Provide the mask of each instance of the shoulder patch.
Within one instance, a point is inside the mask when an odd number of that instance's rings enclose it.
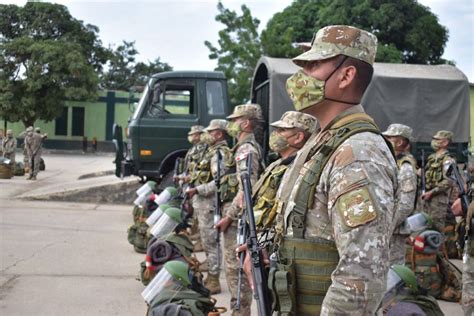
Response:
[[[366,224],[377,218],[377,213],[375,209],[369,192],[367,187],[362,187],[344,194],[338,198],[336,205],[337,211],[343,222],[346,226],[353,228]]]

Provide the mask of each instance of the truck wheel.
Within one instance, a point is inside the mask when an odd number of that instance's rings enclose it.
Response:
[[[174,182],[173,178],[174,174],[174,171],[169,171],[168,173],[164,175],[158,187],[158,189],[160,192],[166,188],[167,187],[174,186]]]

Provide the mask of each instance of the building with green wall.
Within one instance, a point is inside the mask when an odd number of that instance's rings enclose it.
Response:
[[[132,106],[129,107],[129,93],[121,91],[100,91],[98,100],[94,102],[72,101],[67,101],[62,114],[59,118],[50,122],[46,122],[39,120],[35,123],[35,127],[40,127],[42,133],[47,133],[48,137],[44,144],[44,148],[57,149],[83,149],[83,137],[87,137],[89,147],[93,138],[97,140],[98,146],[98,150],[105,151],[114,151],[112,141],[112,129],[114,122],[126,128],[129,117],[132,115]],[[7,121],[7,128],[12,129],[15,135],[20,134],[25,128],[22,122],[11,123]],[[133,96],[130,101],[130,105],[138,101],[138,96]],[[0,120],[0,128],[3,129],[5,125],[4,121]]]

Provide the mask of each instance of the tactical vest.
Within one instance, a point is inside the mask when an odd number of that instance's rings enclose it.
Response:
[[[254,195],[254,211],[256,219],[256,225],[260,227],[267,228],[271,227],[276,215],[276,205],[275,201],[277,192],[283,177],[289,166],[295,158],[295,155],[281,161],[279,165],[274,167],[270,172],[264,174],[256,185],[256,191]]]
[[[397,166],[399,170],[403,164],[406,163],[410,163],[411,165],[414,169],[415,171],[417,168],[417,164],[415,159],[411,154],[407,154],[403,153],[398,156],[397,157]]]
[[[186,155],[185,159],[185,163],[187,174],[191,175],[191,177],[192,177],[198,164],[202,159],[207,149],[207,145],[203,144],[196,144],[190,149]]]
[[[288,273],[270,279],[275,283],[269,285],[278,290],[284,288],[289,294],[285,294],[280,290],[276,293],[278,304],[277,309],[284,315],[319,315],[321,310],[323,300],[331,284],[331,274],[335,269],[339,261],[339,257],[335,242],[317,237],[309,239],[304,238],[306,215],[309,206],[313,205],[314,194],[322,172],[333,154],[342,143],[350,137],[358,133],[369,132],[380,134],[380,131],[371,118],[364,113],[356,113],[343,118],[330,128],[332,137],[324,143],[319,145],[315,148],[315,158],[303,178],[295,197],[295,206],[292,212],[293,216],[291,223],[293,234],[292,238],[284,237],[278,249],[281,264],[277,273],[285,271]]]
[[[237,194],[239,190],[238,173],[237,175],[236,164],[235,159],[227,159],[226,163],[227,171],[225,175],[221,177],[220,197],[222,202],[227,202],[232,201]],[[249,140],[239,144],[238,144],[229,151],[234,155],[238,147],[244,144],[248,143],[257,148],[260,153],[259,147],[255,145],[253,141]]]
[[[440,156],[432,154],[428,157],[425,169],[426,187],[426,191],[432,190],[437,184],[443,180],[443,164],[446,159],[450,157],[447,151]]]

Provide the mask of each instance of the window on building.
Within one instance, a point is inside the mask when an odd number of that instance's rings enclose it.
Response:
[[[84,117],[85,112],[84,107],[73,107],[72,110],[72,136],[84,136],[84,121],[85,115]]]
[[[224,97],[223,93],[222,84],[220,81],[208,81],[206,84],[206,90],[207,102],[208,114],[213,115],[224,115]]]
[[[68,124],[68,107],[63,107],[62,113],[61,114],[55,121],[55,135],[66,136],[67,136]]]

